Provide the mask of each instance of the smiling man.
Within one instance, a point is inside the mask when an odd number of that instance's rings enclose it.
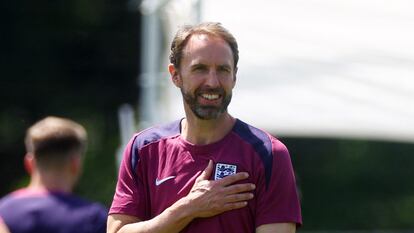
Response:
[[[123,232],[163,232],[167,233],[182,232],[203,232],[227,233],[256,232],[260,233],[273,232],[287,233],[296,231],[296,226],[302,223],[301,214],[293,170],[288,151],[281,142],[269,134],[235,118],[228,113],[227,109],[232,97],[232,90],[236,83],[238,56],[238,47],[235,38],[218,23],[204,23],[194,26],[185,26],[178,31],[172,42],[169,69],[172,81],[181,91],[186,117],[166,125],[150,128],[133,136],[125,150],[113,201],[108,218],[108,233]]]

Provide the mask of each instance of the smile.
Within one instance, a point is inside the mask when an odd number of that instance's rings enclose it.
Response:
[[[217,94],[202,94],[201,97],[208,100],[215,100],[219,98],[221,96]]]

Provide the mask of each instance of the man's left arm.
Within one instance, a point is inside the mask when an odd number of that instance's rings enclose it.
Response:
[[[256,198],[257,207],[255,219],[256,225],[256,232],[261,233],[273,232],[282,233],[290,233],[296,231],[296,227],[302,225],[301,211],[299,197],[294,172],[289,152],[285,145],[276,139],[272,139],[272,159],[265,164],[264,174],[260,176],[261,178],[257,181]]]
[[[267,224],[259,226],[256,230],[256,233],[295,233],[296,231],[296,224],[294,223],[275,223],[273,224]]]

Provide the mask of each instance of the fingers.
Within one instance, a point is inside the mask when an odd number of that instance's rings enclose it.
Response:
[[[255,189],[255,185],[251,183],[245,183],[243,184],[236,184],[228,186],[224,188],[224,193],[228,194],[226,195],[232,194],[248,192],[253,191]]]
[[[228,203],[223,206],[223,210],[222,212],[228,211],[230,210],[243,208],[244,207],[248,205],[247,201],[242,201],[244,202],[238,202]]]
[[[242,208],[248,205],[248,201],[254,198],[254,195],[251,193],[239,193],[237,194],[229,195],[224,198],[225,203],[222,210],[223,212],[226,211]]]
[[[249,176],[247,172],[242,172],[231,175],[219,180],[209,180],[214,169],[213,161],[211,159],[204,170],[198,177],[187,197],[192,203],[192,211],[194,211],[193,215],[197,217],[210,217],[226,211],[245,207],[250,200],[254,198],[253,191],[255,189],[255,185],[246,180]],[[243,182],[236,183],[240,181]]]
[[[225,193],[227,193],[227,195],[222,199],[225,203],[224,207],[225,211],[233,209],[241,208],[247,205],[247,201],[248,201],[254,198],[254,194],[250,192],[255,189],[255,185],[250,183],[248,184],[239,184],[233,185],[226,187]]]
[[[245,202],[249,200],[253,199],[254,195],[251,193],[239,193],[235,194],[229,195],[224,198],[225,203],[232,203],[241,202]]]
[[[237,182],[238,181],[246,179],[250,176],[249,175],[247,172],[239,172],[241,173],[236,173],[236,174],[225,177],[224,178],[217,181],[216,181],[219,185],[223,186],[227,186]],[[198,180],[209,180],[209,179],[211,176],[213,170],[214,164],[212,160],[209,160],[209,162],[207,166],[197,179]]]
[[[224,178],[217,181],[217,183],[219,183],[224,186],[227,186],[241,180],[247,179],[249,176],[247,172],[239,172],[241,173],[236,173],[236,174],[225,177]]]
[[[209,162],[206,168],[205,169],[200,175],[197,179],[198,180],[208,180],[210,177],[212,173],[213,169],[213,161],[211,160],[209,160]]]

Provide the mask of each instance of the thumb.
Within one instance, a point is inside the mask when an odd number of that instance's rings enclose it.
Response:
[[[213,167],[213,161],[211,160],[209,160],[209,162],[206,168],[205,169],[200,175],[197,179],[200,180],[208,180],[212,173]]]

